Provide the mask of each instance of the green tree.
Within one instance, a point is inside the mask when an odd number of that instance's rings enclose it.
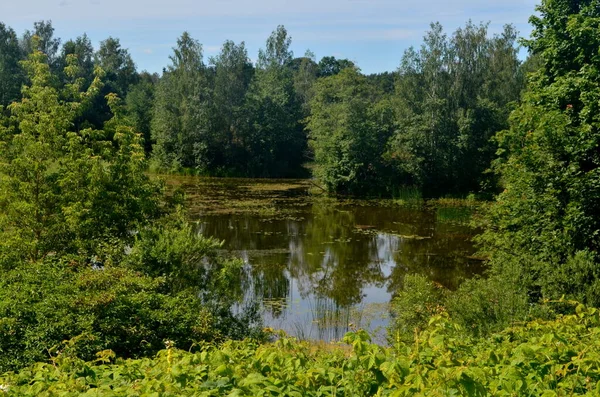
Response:
[[[205,65],[203,61],[202,46],[186,32],[177,40],[177,47],[173,48],[174,53],[170,58],[172,63],[165,71],[156,89],[154,108],[154,115],[152,121],[152,138],[156,143],[153,150],[154,161],[159,167],[174,169],[182,167],[206,169],[206,139],[208,114],[209,108],[206,103],[208,99]]]
[[[63,75],[63,79],[67,83],[68,76],[65,75],[64,70],[68,65],[68,59],[70,55],[74,55],[76,59],[78,70],[78,72],[75,78],[82,78],[83,82],[82,89],[87,89],[94,79],[94,71],[95,67],[94,62],[94,50],[91,41],[88,36],[85,34],[73,40],[69,40],[63,44],[62,50],[57,62],[59,66],[60,70]]]
[[[319,61],[318,66],[318,77],[325,77],[337,74],[342,70],[346,68],[354,68],[356,67],[353,62],[346,59],[337,59],[333,56],[325,56]]]
[[[101,42],[98,50],[95,55],[95,64],[104,70],[106,74],[104,79],[105,83],[105,92],[116,93],[120,98],[125,98],[130,86],[138,81],[138,77],[135,64],[127,49],[122,48],[119,39],[110,37]]]
[[[22,57],[22,54],[15,31],[0,22],[0,108],[5,107],[20,97],[21,85],[24,83],[25,75],[19,63]]]
[[[32,82],[23,88],[23,99],[10,105],[11,118],[0,123],[0,266],[5,273],[0,295],[0,350],[6,353],[0,361],[3,370],[13,369],[48,357],[47,353],[63,347],[75,356],[92,358],[97,350],[110,348],[125,358],[153,354],[168,340],[190,348],[198,341],[246,337],[256,319],[253,308],[235,315],[231,306],[240,299],[241,261],[221,259],[216,253],[221,243],[202,237],[181,213],[172,211],[177,199],[163,197],[160,185],[148,179],[142,137],[133,128],[131,119],[117,94],[108,94],[105,99],[113,116],[98,129],[86,128],[77,130],[75,121],[101,91],[103,71],[98,67],[91,85],[83,91],[78,58],[73,54],[67,55],[66,83],[63,89],[57,89],[45,55],[36,49],[23,64]]]
[[[279,26],[267,40],[266,48],[260,50],[255,79],[251,85],[247,98],[246,109],[251,121],[246,139],[245,146],[249,153],[249,161],[247,167],[247,174],[253,176],[288,176],[298,172],[305,157],[306,138],[301,121],[301,106],[297,99],[294,87],[294,79],[290,64],[293,59],[293,54],[290,50],[291,39],[283,26]]]
[[[529,90],[524,96],[521,104],[512,114],[509,129],[498,134],[496,138],[500,148],[495,167],[500,176],[504,190],[486,215],[486,230],[480,241],[489,257],[493,275],[500,277],[513,272],[527,293],[530,302],[536,303],[543,298],[554,299],[564,295],[596,306],[600,305],[600,268],[597,254],[600,247],[600,151],[600,111],[600,61],[596,53],[600,45],[600,4],[596,1],[544,0],[537,9],[539,14],[530,19],[534,27],[531,40],[525,41],[530,50],[541,61],[541,68],[530,75]]]
[[[487,25],[475,25],[470,22],[465,27],[457,30],[452,37],[447,37],[439,23],[432,25],[420,50],[410,49],[405,53],[399,71],[396,87],[397,130],[389,145],[388,158],[402,174],[410,175],[410,181],[421,186],[426,195],[435,195],[479,191],[482,186],[493,189],[495,185],[494,181],[489,181],[485,172],[489,167],[496,148],[490,140],[494,133],[506,127],[511,101],[516,101],[523,86],[517,54],[516,33],[513,27],[507,25],[502,34],[489,38]]]
[[[115,94],[120,98],[126,98],[129,88],[138,82],[139,77],[136,71],[136,67],[127,49],[122,48],[119,39],[110,37],[101,42],[98,50],[94,55],[94,65],[101,68],[104,72],[103,85],[100,93],[82,115],[82,125],[98,129],[102,128],[103,124],[111,118],[113,114],[105,99],[108,94]]]
[[[100,90],[100,71],[87,91],[80,91],[81,79],[76,79],[61,92],[52,86],[52,77],[46,56],[40,51],[34,51],[24,63],[32,84],[23,89],[23,100],[10,105],[12,128],[0,130],[0,209],[0,230],[2,237],[0,248],[0,260],[4,266],[14,267],[22,260],[27,259],[35,261],[53,252],[78,254],[93,253],[99,245],[111,238],[129,239],[137,223],[152,218],[157,212],[154,186],[146,179],[143,149],[140,137],[135,134],[119,110],[116,96],[108,96],[108,102],[116,114],[103,130],[86,129],[73,132],[74,120]],[[72,78],[78,75],[77,59],[70,55],[66,73]],[[107,139],[107,135],[111,135],[113,142]]]
[[[21,41],[21,45],[23,52],[26,56],[34,52],[39,50],[47,56],[49,65],[50,65],[53,72],[56,72],[59,65],[57,64],[61,39],[54,37],[54,28],[50,20],[46,21],[42,20],[34,23],[34,28],[32,31],[28,30],[23,34]],[[37,40],[32,40],[35,36]]]
[[[242,174],[245,167],[247,158],[247,153],[243,144],[248,127],[245,121],[244,107],[247,93],[254,74],[254,68],[248,57],[244,42],[237,45],[231,41],[227,41],[223,44],[220,54],[210,60],[215,74],[213,88],[213,96],[212,103],[214,107],[212,111],[211,132],[212,137],[209,150],[211,169],[217,172],[221,170]]]
[[[309,131],[310,143],[314,152],[316,168],[315,173],[330,191],[355,194],[380,194],[388,183],[389,170],[382,158],[386,143],[391,135],[393,124],[393,113],[388,101],[381,100],[377,92],[368,85],[366,77],[354,68],[346,68],[336,75],[321,79],[315,85],[315,95],[311,103],[311,113],[307,127]]]
[[[132,86],[127,94],[126,101],[126,110],[134,128],[137,132],[141,133],[144,138],[144,146],[147,154],[151,152],[153,142],[151,136],[151,128],[155,90],[159,80],[158,75],[142,72],[140,75],[140,81],[136,84]]]
[[[310,102],[314,94],[313,88],[318,76],[318,65],[315,61],[315,55],[309,50],[307,50],[304,57],[295,59],[293,60],[294,78],[294,88],[299,102],[300,102],[302,109],[302,115],[304,119],[310,115]]]
[[[0,371],[15,370],[36,362],[46,361],[60,350],[70,355],[93,360],[99,351],[110,349],[120,357],[138,357],[152,355],[163,348],[167,339],[179,346],[187,349],[200,340],[218,341],[224,336],[215,327],[218,321],[203,303],[189,290],[170,294],[165,278],[154,278],[129,269],[116,267],[76,269],[65,261],[46,261],[37,263],[23,264],[17,269],[5,272],[0,285],[0,314],[3,326],[0,332],[0,348],[3,352],[0,362]]]

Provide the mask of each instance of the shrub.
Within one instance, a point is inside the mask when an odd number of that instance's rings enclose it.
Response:
[[[191,353],[171,348],[161,351],[154,359],[116,360],[111,352],[101,352],[96,362],[85,362],[63,354],[55,358],[52,364],[36,364],[17,373],[0,376],[0,387],[10,396],[62,395],[67,396],[89,395],[100,396],[221,396],[370,396],[550,396],[597,395],[600,391],[600,318],[597,310],[578,306],[576,315],[564,316],[552,321],[537,321],[507,329],[487,339],[475,340],[471,338],[454,336],[458,327],[443,315],[434,316],[425,331],[417,333],[415,342],[388,349],[371,343],[364,330],[348,334],[344,340],[348,345],[316,348],[311,344],[284,337],[272,344],[259,345],[253,341],[231,341],[219,346],[208,346],[200,352]]]
[[[415,332],[420,332],[426,327],[430,318],[434,315],[444,311],[443,307],[444,303],[445,293],[440,285],[435,284],[426,277],[418,274],[410,274],[405,277],[403,287],[393,299],[391,307],[393,320],[389,329],[389,336],[392,341],[401,341],[409,343],[415,339]]]
[[[4,371],[21,367],[36,361],[46,361],[55,349],[62,349],[62,342],[79,336],[79,340],[70,347],[70,351],[77,356],[87,360],[92,359],[97,351],[108,349],[123,357],[138,357],[155,353],[164,347],[164,340],[171,340],[179,347],[186,349],[191,347],[195,342],[205,340],[220,340],[223,335],[216,329],[214,316],[189,290],[170,295],[165,277],[152,278],[132,270],[113,267],[97,268],[79,267],[59,261],[45,261],[32,264],[23,264],[18,270],[8,271],[0,281],[0,369]]]

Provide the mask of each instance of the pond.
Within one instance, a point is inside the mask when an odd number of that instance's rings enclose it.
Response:
[[[471,239],[476,232],[467,225],[472,209],[464,206],[430,206],[419,202],[399,204],[391,200],[359,200],[327,198],[310,180],[263,180],[186,177],[168,177],[169,184],[185,190],[189,210],[201,233],[224,241],[224,248],[228,253],[243,258],[250,276],[245,286],[247,300],[260,302],[265,326],[282,330],[301,338],[327,340],[340,339],[350,328],[359,327],[381,334],[389,318],[388,304],[395,291],[402,287],[404,275],[418,272],[448,288],[456,288],[461,281],[482,271],[482,262],[472,256],[475,251]]]

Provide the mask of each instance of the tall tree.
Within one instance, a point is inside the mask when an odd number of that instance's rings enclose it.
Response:
[[[276,30],[272,32],[270,36],[267,40],[265,48],[259,50],[257,68],[264,69],[283,67],[289,64],[293,58],[293,53],[290,48],[292,38],[288,35],[287,31],[283,25],[279,25]]]
[[[144,138],[144,145],[146,153],[150,153],[152,149],[151,126],[153,112],[153,108],[156,85],[159,80],[158,74],[150,74],[143,71],[140,75],[140,81],[136,84],[132,86],[127,94],[126,101],[126,105],[127,113],[131,119],[133,126],[137,132],[141,133]]]
[[[536,303],[540,298],[555,299],[564,295],[595,306],[600,305],[600,277],[598,251],[600,247],[600,113],[600,60],[597,55],[600,44],[600,3],[596,0],[543,0],[537,8],[538,14],[530,19],[534,27],[531,40],[526,41],[529,49],[541,61],[541,68],[533,73],[521,105],[512,114],[509,129],[498,134],[497,139],[501,150],[495,168],[499,173],[504,189],[486,216],[486,231],[481,240],[485,251],[489,254],[493,273],[501,275],[514,274],[524,288],[530,301]]]
[[[21,86],[24,82],[25,76],[23,71],[19,63],[22,56],[17,37],[14,31],[0,22],[0,108],[6,106],[20,97]]]
[[[248,130],[248,126],[245,122],[244,106],[248,89],[254,75],[254,69],[248,57],[244,42],[237,45],[231,41],[227,41],[223,44],[220,54],[211,59],[215,72],[212,104],[214,108],[212,112],[214,117],[211,126],[212,141],[209,149],[211,160],[211,166],[212,170],[229,169],[241,174],[246,166],[247,156],[244,146],[245,136]]]
[[[201,44],[186,32],[177,40],[177,46],[173,50],[174,54],[170,57],[171,63],[165,71],[157,87],[155,96],[154,115],[152,122],[152,138],[156,142],[153,153],[156,164],[161,167],[174,168],[206,168],[206,138],[209,109],[206,102],[208,97],[205,68]]]
[[[351,67],[355,67],[354,63],[347,59],[338,59],[333,56],[325,56],[319,61],[318,66],[318,77],[325,77],[333,75],[340,73],[343,69]]]
[[[63,94],[52,85],[53,80],[46,55],[35,49],[24,64],[32,84],[23,89],[23,100],[10,105],[13,129],[0,128],[0,209],[0,263],[10,267],[26,259],[37,260],[52,252],[63,254],[92,253],[100,245],[113,237],[132,240],[131,230],[136,230],[136,223],[153,216],[156,209],[152,195],[154,191],[146,178],[143,152],[139,138],[126,123],[118,111],[117,98],[111,95],[108,99],[116,115],[105,127],[105,131],[88,129],[80,131],[72,131],[74,119],[100,89],[100,73],[87,91],[81,91],[80,80],[73,79],[74,83],[67,85]],[[68,59],[67,75],[77,76],[77,60],[71,55]],[[106,135],[112,135],[114,142],[106,140]],[[33,41],[34,49],[39,47],[34,36]]]
[[[296,96],[294,88],[293,74],[290,65],[293,58],[293,54],[290,49],[291,39],[283,26],[279,26],[267,40],[266,48],[259,51],[256,75],[249,92],[247,106],[252,122],[246,146],[249,151],[250,159],[248,170],[253,176],[282,176],[291,175],[299,171],[302,162],[305,156],[306,138],[301,122],[301,108]]]
[[[369,85],[365,76],[354,68],[346,68],[339,73],[319,80],[315,87],[315,95],[311,103],[312,112],[307,126],[310,133],[310,143],[315,155],[316,175],[330,191],[355,194],[377,194],[386,193],[385,188],[391,185],[391,171],[383,159],[384,147],[393,130],[393,112],[388,100],[380,100],[380,94]]]
[[[300,102],[302,109],[302,114],[303,118],[309,117],[310,111],[310,102],[314,94],[313,88],[318,76],[318,65],[315,61],[315,55],[309,50],[307,50],[304,57],[295,59],[293,63],[294,75],[294,88],[297,96],[297,100]]]
[[[105,75],[103,79],[104,83],[101,89],[101,93],[96,97],[94,102],[81,117],[82,119],[82,126],[91,126],[94,128],[101,128],[104,123],[112,118],[113,114],[105,99],[106,95],[113,94],[124,100],[131,86],[139,80],[135,65],[127,49],[122,48],[119,40],[115,38],[110,37],[101,42],[98,50],[94,55],[94,65],[102,69]]]
[[[65,75],[64,70],[68,65],[68,59],[71,54],[76,58],[78,74],[74,77],[83,79],[83,89],[86,89],[92,82],[94,78],[94,50],[91,41],[86,34],[85,34],[73,40],[69,40],[63,44],[62,50],[58,59],[57,63],[64,80],[65,80],[69,77]]]
[[[127,92],[130,86],[138,81],[138,77],[135,64],[127,49],[122,48],[119,39],[110,37],[101,42],[98,50],[95,55],[95,63],[104,70],[106,74],[105,81],[105,85],[108,92],[117,94],[120,98],[125,98]]]
[[[21,44],[23,51],[26,55],[30,54],[37,50],[38,50],[45,54],[48,58],[48,62],[53,72],[57,71],[59,66],[57,63],[61,39],[54,37],[54,28],[51,20],[45,21],[41,20],[34,23],[34,29],[25,31],[21,40]],[[38,37],[35,41],[31,41],[34,36]]]
[[[388,158],[395,163],[399,172],[411,174],[413,179],[422,187],[427,195],[478,191],[487,180],[485,172],[489,167],[495,151],[495,145],[490,140],[495,132],[507,127],[509,103],[518,99],[523,85],[517,53],[516,33],[513,27],[507,26],[502,34],[489,38],[487,25],[475,25],[469,22],[465,27],[457,30],[451,38],[446,35],[440,24],[433,24],[420,50],[410,49],[405,53],[399,71],[396,88],[398,129],[390,144]],[[495,184],[488,181],[487,185],[492,188]]]

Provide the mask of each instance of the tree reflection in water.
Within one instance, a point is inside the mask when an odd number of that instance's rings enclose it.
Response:
[[[340,338],[349,328],[350,323],[361,327],[361,311],[373,304],[386,303],[401,285],[406,273],[420,273],[449,288],[456,288],[461,280],[481,272],[481,263],[467,257],[475,252],[470,240],[474,233],[462,220],[469,218],[465,211],[438,210],[419,207],[407,208],[366,201],[342,201],[310,197],[307,193],[308,185],[302,181],[290,181],[288,190],[281,181],[220,180],[195,178],[183,184],[184,190],[196,191],[206,204],[189,204],[200,223],[200,232],[225,241],[224,248],[233,255],[242,256],[247,264],[249,281],[245,287],[247,299],[262,302],[263,314],[266,325],[283,329],[296,336],[327,340]],[[384,326],[385,320],[376,320],[372,326]]]

